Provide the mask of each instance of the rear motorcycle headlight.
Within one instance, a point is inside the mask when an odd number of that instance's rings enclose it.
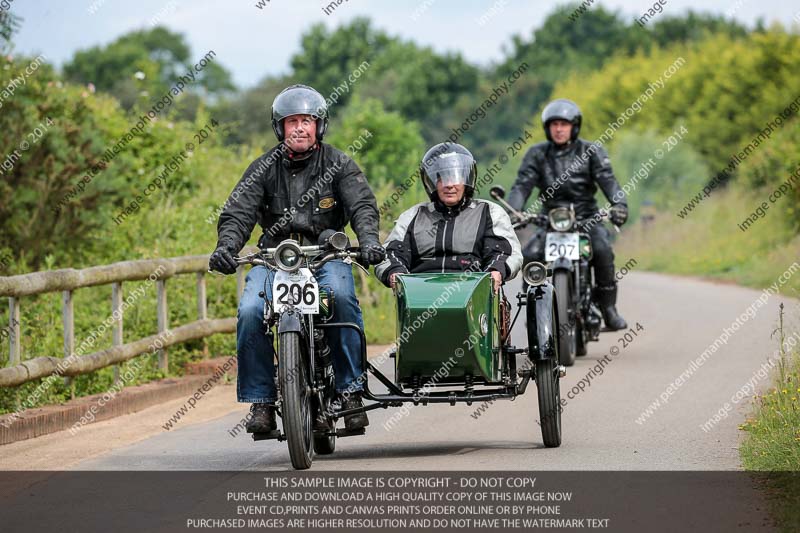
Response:
[[[575,221],[573,212],[569,208],[563,207],[559,207],[550,210],[548,214],[550,225],[557,231],[567,231],[571,229]]]

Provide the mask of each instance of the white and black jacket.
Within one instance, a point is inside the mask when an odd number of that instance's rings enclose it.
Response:
[[[508,215],[499,205],[484,200],[470,199],[450,209],[437,201],[417,204],[400,215],[394,228],[384,244],[388,258],[376,267],[376,273],[380,280],[388,286],[390,275],[394,273],[453,272],[470,270],[481,271],[497,270],[507,280],[516,276],[523,262],[520,243],[513,229]]]

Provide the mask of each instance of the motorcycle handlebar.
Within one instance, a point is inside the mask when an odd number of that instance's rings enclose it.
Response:
[[[512,226],[515,229],[519,229],[532,223],[546,228],[549,227],[549,219],[547,215],[541,214],[532,214],[516,212],[514,213],[523,219],[513,223]],[[591,221],[593,218],[584,218],[586,219],[575,220],[574,227],[580,229]],[[604,212],[600,214],[600,220],[610,220],[609,213]],[[618,234],[620,230],[619,226],[612,223],[612,225]]]
[[[323,258],[310,262],[311,269],[317,269],[325,263],[333,259],[341,259],[350,258],[358,261],[361,257],[360,248],[356,247],[350,248],[346,250],[330,250],[320,246],[300,246],[301,250],[307,258],[314,257],[324,254]],[[250,255],[234,258],[237,264],[248,264],[271,267],[275,267],[268,261],[274,259],[274,255],[277,248],[267,248]]]

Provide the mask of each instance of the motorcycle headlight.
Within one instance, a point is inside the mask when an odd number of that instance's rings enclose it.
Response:
[[[550,210],[548,215],[550,224],[556,231],[567,231],[571,229],[575,221],[574,214],[569,208],[563,207],[560,207]]]
[[[522,273],[524,281],[529,285],[535,286],[544,283],[547,277],[547,270],[544,264],[535,261],[527,264],[525,266]]]
[[[289,272],[293,272],[299,269],[302,263],[301,258],[302,260],[303,255],[299,245],[296,241],[288,240],[280,243],[276,249],[274,257],[277,266],[282,270]]]

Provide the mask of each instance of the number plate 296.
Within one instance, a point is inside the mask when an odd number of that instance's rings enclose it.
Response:
[[[275,275],[273,282],[273,308],[276,313],[283,311],[287,305],[292,304],[304,314],[319,314],[319,288],[316,280],[308,268],[302,268],[292,273],[279,270]]]
[[[546,234],[545,257],[545,261],[551,261],[563,257],[571,260],[575,260],[579,259],[579,233],[564,233],[550,232]]]

